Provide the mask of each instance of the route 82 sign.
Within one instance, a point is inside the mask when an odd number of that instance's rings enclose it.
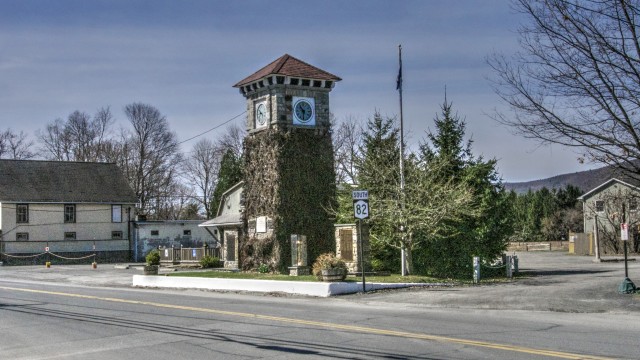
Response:
[[[354,217],[358,219],[365,219],[369,218],[369,211],[368,194],[367,190],[352,191],[352,195],[354,210]]]

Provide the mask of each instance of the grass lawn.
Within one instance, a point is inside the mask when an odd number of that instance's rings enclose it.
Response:
[[[265,274],[250,272],[231,272],[210,270],[212,271],[184,272],[177,272],[168,274],[168,276],[196,277],[213,278],[240,279],[270,280],[289,281],[302,281],[321,282],[314,275],[302,276],[293,276],[278,274]],[[369,276],[365,277],[365,282],[398,283],[425,283],[444,282],[445,280],[415,275],[402,276],[398,274],[392,274],[389,276]],[[363,279],[361,277],[347,276],[345,282],[359,282]]]

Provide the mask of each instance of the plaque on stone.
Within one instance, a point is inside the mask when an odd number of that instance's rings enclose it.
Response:
[[[261,216],[256,219],[256,232],[259,233],[266,233],[267,229],[267,217],[265,216]]]

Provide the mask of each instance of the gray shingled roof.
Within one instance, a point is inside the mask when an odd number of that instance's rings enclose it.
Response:
[[[221,215],[198,225],[198,226],[203,227],[221,226],[238,225],[242,224],[242,219],[240,213],[236,214],[229,214]]]
[[[135,194],[119,169],[115,164],[103,163],[19,160],[0,160],[0,202],[54,202],[83,203],[137,203]]]

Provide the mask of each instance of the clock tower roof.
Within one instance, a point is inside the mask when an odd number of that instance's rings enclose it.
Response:
[[[319,80],[339,81],[342,79],[337,76],[318,68],[304,62],[288,54],[285,54],[248,77],[238,82],[234,87],[240,87],[262,79],[271,75],[277,75],[310,79]]]

